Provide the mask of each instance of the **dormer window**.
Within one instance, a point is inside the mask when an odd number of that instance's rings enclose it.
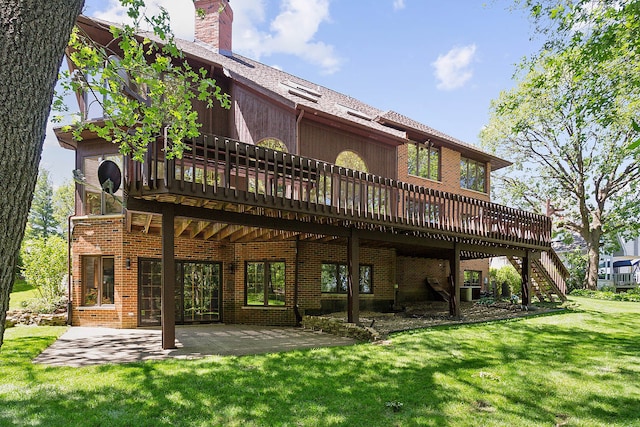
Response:
[[[438,181],[440,180],[440,149],[434,146],[430,143],[408,143],[408,157],[407,170],[409,175],[411,175],[433,180]]]

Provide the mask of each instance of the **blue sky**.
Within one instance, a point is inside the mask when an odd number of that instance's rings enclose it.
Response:
[[[233,42],[234,51],[363,101],[379,109],[396,111],[466,142],[476,145],[480,129],[487,122],[490,102],[503,90],[511,88],[514,84],[512,77],[518,62],[538,48],[541,41],[532,38],[532,28],[523,11],[510,11],[513,2],[508,0],[233,0],[229,3],[234,11]],[[49,130],[41,164],[50,171],[55,186],[70,178],[74,166],[73,152],[59,148],[53,133]],[[170,12],[174,31],[178,37],[193,40],[194,7],[191,0],[147,0],[150,13],[160,4]],[[121,23],[126,17],[116,0],[87,0],[84,14]]]

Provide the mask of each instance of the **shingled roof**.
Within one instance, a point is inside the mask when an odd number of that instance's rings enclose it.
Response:
[[[492,171],[510,165],[508,161],[495,156],[394,111],[383,111],[354,98],[235,53],[225,55],[209,45],[198,41],[188,41],[176,38],[176,44],[187,56],[222,69],[226,75],[238,84],[246,86],[292,109],[303,110],[335,120],[343,121],[384,137],[387,143],[398,145],[404,143],[409,139],[419,141],[429,140],[461,152],[463,155],[491,163]],[[81,24],[104,29],[116,24],[85,16],[81,16],[78,20]],[[162,43],[154,34],[145,32],[140,35]]]

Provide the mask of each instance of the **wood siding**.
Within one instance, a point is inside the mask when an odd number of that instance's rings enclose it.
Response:
[[[359,155],[365,162],[370,173],[384,177],[395,178],[396,162],[396,149],[353,134],[317,124],[303,118],[300,127],[300,155],[334,164],[338,154],[346,150],[352,151]]]
[[[265,138],[276,138],[284,142],[289,152],[295,154],[296,148],[296,116],[294,111],[280,107],[265,99],[235,84],[233,89],[232,98],[233,104],[232,108],[235,121],[234,127],[231,137],[250,144],[255,144]]]
[[[221,107],[219,102],[215,99],[213,108],[207,108],[207,103],[203,101],[194,100],[193,105],[198,114],[198,121],[204,126],[199,130],[203,133],[210,133],[224,135],[230,135],[231,110],[227,109]],[[216,73],[213,77],[221,88],[222,92],[231,95],[229,80],[223,76]]]

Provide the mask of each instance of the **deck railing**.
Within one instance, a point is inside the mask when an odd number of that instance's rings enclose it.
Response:
[[[550,249],[549,251],[543,252],[541,254],[540,262],[546,273],[561,295],[567,295],[567,290],[566,280],[569,276],[569,272],[564,265],[562,261],[554,250]]]
[[[419,186],[339,166],[329,163],[215,136],[204,135],[189,142],[188,148],[181,159],[168,159],[163,155],[169,141],[162,140],[150,145],[144,162],[125,161],[125,182],[130,195],[134,197],[156,193],[167,193],[305,213],[423,231],[452,233],[509,243],[550,247],[551,220],[547,217],[460,195]]]

